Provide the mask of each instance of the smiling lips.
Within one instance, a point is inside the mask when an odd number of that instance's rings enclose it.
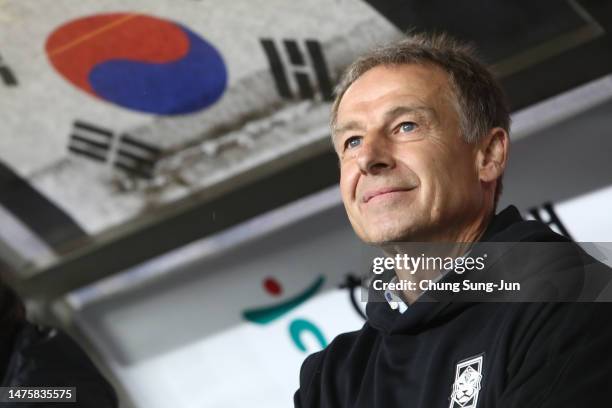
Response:
[[[412,190],[411,188],[391,187],[386,187],[388,188],[383,188],[366,192],[363,196],[362,201],[365,203],[369,202],[372,198],[382,195],[390,193],[399,192],[403,192]]]

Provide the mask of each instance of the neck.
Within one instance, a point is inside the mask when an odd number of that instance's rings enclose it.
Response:
[[[493,216],[493,211],[476,219],[472,222],[457,231],[449,231],[445,234],[441,234],[443,239],[430,240],[426,242],[393,243],[382,248],[385,256],[406,259],[406,257],[421,258],[455,258],[463,256],[470,250],[471,246],[481,238]],[[419,289],[420,282],[426,280],[438,280],[445,271],[438,267],[430,268],[428,264],[424,265],[421,260],[418,265],[414,262],[409,264],[410,268],[396,268],[396,276],[401,280],[413,282],[414,290],[403,290],[404,299],[410,304],[414,303],[424,292]]]

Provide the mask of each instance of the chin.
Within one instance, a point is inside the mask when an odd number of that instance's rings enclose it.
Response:
[[[378,243],[383,243],[409,241],[415,241],[415,237],[419,237],[419,233],[424,227],[413,220],[410,214],[398,214],[392,217],[386,217],[383,219],[375,219],[369,222],[369,228],[364,228],[366,239],[364,241],[375,244]]]
[[[385,228],[382,225],[373,230],[368,231],[362,239],[369,244],[383,244],[395,242],[403,242],[414,241],[415,233],[414,229],[409,226],[395,225]]]

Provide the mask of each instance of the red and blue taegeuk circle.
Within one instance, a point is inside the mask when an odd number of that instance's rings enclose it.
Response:
[[[161,115],[187,114],[199,111],[215,103],[223,94],[227,85],[227,69],[220,52],[211,44],[181,24],[137,13],[111,13],[85,17],[63,24],[49,35],[45,47],[50,62],[63,77],[82,90],[94,96],[131,110]]]

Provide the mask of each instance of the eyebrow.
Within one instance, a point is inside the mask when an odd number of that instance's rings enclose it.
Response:
[[[407,113],[418,112],[422,112],[426,114],[426,116],[435,117],[435,112],[432,108],[425,106],[398,106],[388,111],[384,114],[385,122],[389,122],[393,120],[398,117]]]
[[[348,131],[357,130],[365,130],[364,126],[357,121],[351,121],[340,127],[334,127],[333,132],[334,136],[340,133],[343,133]]]
[[[434,109],[424,106],[397,106],[388,111],[384,113],[385,122],[387,123],[392,121],[398,117],[408,113],[417,112],[422,112],[426,114],[426,116],[435,118],[436,117]],[[332,137],[335,141],[336,135],[349,131],[358,130],[362,131],[366,129],[360,122],[356,121],[349,121],[349,122],[339,127],[334,127]]]

